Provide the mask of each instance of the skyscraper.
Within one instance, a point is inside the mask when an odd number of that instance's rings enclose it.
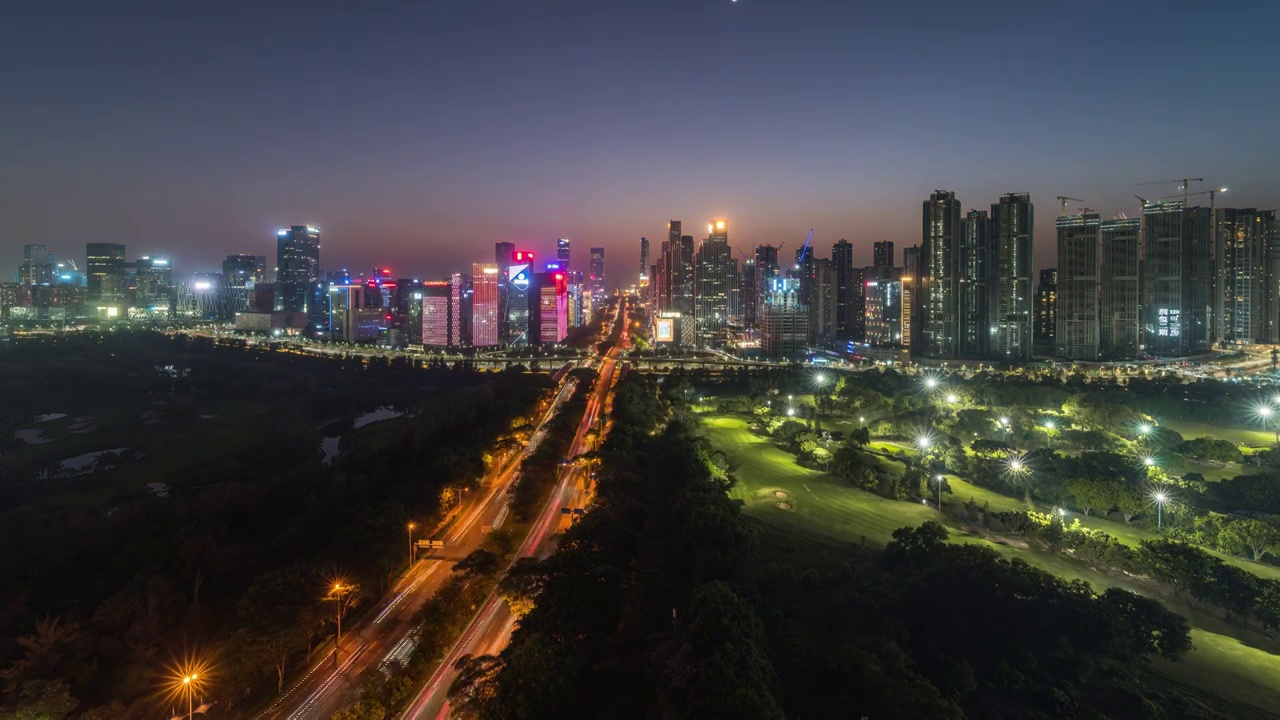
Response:
[[[451,282],[443,280],[423,282],[422,317],[422,342],[425,347],[445,348],[454,345],[451,331],[452,321]]]
[[[894,243],[891,241],[876,241],[873,246],[873,267],[876,278],[880,279],[889,278],[893,272],[894,264]]]
[[[1056,328],[1054,334],[1054,355],[1073,360],[1096,361],[1100,355],[1099,288],[1099,250],[1101,218],[1096,212],[1057,217],[1058,277],[1056,299]]]
[[[1057,322],[1057,286],[1058,270],[1054,268],[1040,270],[1038,284],[1035,291],[1033,333],[1033,342],[1039,345],[1045,353],[1053,353]]]
[[[243,288],[250,282],[257,283],[266,281],[266,257],[258,255],[234,254],[226,257],[222,264],[223,281],[226,286]]]
[[[966,359],[987,359],[991,353],[993,296],[995,291],[995,239],[994,228],[986,211],[970,210],[962,220],[958,256],[959,271],[957,308],[958,316],[958,331],[957,356]]]
[[[125,245],[112,243],[86,243],[86,275],[88,300],[122,300],[126,290],[125,279]]]
[[[859,311],[857,297],[865,297],[865,289],[859,292],[858,279],[854,274],[853,247],[845,238],[832,245],[831,261],[834,272],[835,305],[836,321],[835,334],[837,338],[845,340],[863,340],[865,336],[865,302],[862,313]],[[878,248],[882,243],[877,243]]]
[[[134,304],[158,312],[165,312],[169,310],[172,285],[172,267],[169,259],[144,255],[134,263]]]
[[[591,247],[590,252],[589,283],[593,296],[598,297],[603,297],[605,290],[605,251],[603,247]]]
[[[471,344],[476,347],[492,347],[500,344],[499,329],[499,309],[498,284],[499,270],[496,264],[477,264],[472,265],[471,326]]]
[[[533,265],[523,261],[524,251],[516,251],[513,255],[513,263],[506,270],[507,300],[507,320],[508,336],[504,342],[514,346],[528,344],[530,334],[531,302],[530,297],[533,286]],[[533,254],[528,254],[531,261]]]
[[[561,265],[561,269],[567,272],[570,268],[570,240],[565,238],[561,238],[557,240],[557,259]]]
[[[809,310],[800,300],[798,281],[793,279],[778,278],[771,281],[765,297],[760,318],[761,332],[761,351],[766,358],[776,359],[803,360],[806,354],[810,335],[808,322]]]
[[[647,237],[641,237],[640,242],[640,266],[639,275],[641,279],[641,284],[648,279],[650,266],[649,257],[649,242]]]
[[[277,301],[285,312],[307,312],[312,303],[310,290],[313,284],[321,279],[320,270],[320,243],[319,230],[311,226],[291,226],[290,230],[282,229],[277,232]]]
[[[921,311],[918,349],[913,347],[913,354],[936,359],[951,359],[957,357],[959,329],[958,297],[959,289],[959,255],[957,251],[961,230],[961,208],[954,192],[937,190],[923,203],[922,273],[920,277]]]
[[[512,263],[516,244],[508,242],[496,242],[495,247],[495,261],[498,271],[498,303],[499,343],[508,343],[511,333],[508,312],[509,301],[508,292],[508,270]]]
[[[695,275],[696,289],[694,297],[696,346],[701,347],[719,347],[725,343],[729,311],[730,280],[729,273],[732,257],[728,239],[727,221],[721,219],[713,222],[709,228],[709,237],[701,243],[697,254]]]
[[[1011,193],[1002,196],[997,204],[993,204],[991,212],[996,234],[996,285],[992,358],[1000,361],[1016,363],[1030,361],[1032,351],[1032,284],[1034,232],[1034,209],[1028,193]]]
[[[534,274],[530,293],[530,329],[529,344],[548,345],[561,342],[567,336],[568,326],[567,278],[565,272],[557,270]]]
[[[1215,234],[1217,242],[1216,264],[1218,276],[1215,313],[1216,323],[1215,341],[1243,345],[1267,341],[1272,335],[1267,299],[1276,293],[1266,281],[1276,273],[1270,258],[1275,212],[1250,209],[1219,208],[1215,212]]]
[[[1100,285],[1099,352],[1104,360],[1124,360],[1138,357],[1141,343],[1140,298],[1140,241],[1141,221],[1137,219],[1103,220],[1100,225]]]
[[[769,292],[770,282],[780,276],[777,248],[767,244],[755,247],[753,266],[752,271],[754,275],[753,282],[754,289],[752,299],[754,306],[752,313],[753,324],[758,324],[762,305],[766,294]]]
[[[1209,240],[1210,228],[1208,208],[1184,208],[1181,201],[1167,202],[1148,202],[1144,204],[1145,250],[1142,266],[1143,321],[1142,334],[1145,353],[1155,357],[1176,357],[1205,352],[1210,348],[1209,322],[1212,304],[1212,248]]]
[[[26,244],[23,250],[23,258],[19,270],[19,283],[26,285],[43,285],[50,284],[54,281],[53,262],[52,256],[48,251],[47,246],[40,244]]]
[[[818,259],[813,262],[813,282],[812,303],[810,307],[810,324],[813,337],[821,344],[826,345],[835,341],[838,331],[838,312],[837,298],[838,294],[837,273],[833,260],[827,259]]]

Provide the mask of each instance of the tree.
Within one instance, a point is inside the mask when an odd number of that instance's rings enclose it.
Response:
[[[1098,598],[1098,605],[1110,621],[1112,632],[1112,645],[1120,652],[1142,657],[1148,654],[1158,654],[1167,659],[1176,660],[1191,649],[1190,629],[1186,619],[1166,609],[1159,602],[1119,588],[1109,588]]]
[[[499,568],[499,557],[492,552],[484,549],[477,549],[456,563],[453,568],[453,572],[458,573],[468,578],[489,577],[495,574]]]
[[[522,618],[531,610],[546,578],[544,569],[536,558],[519,558],[498,583],[497,592],[508,604],[516,618]]]
[[[316,625],[316,604],[311,592],[311,573],[303,566],[291,566],[259,575],[250,585],[237,605],[237,613],[243,624],[236,639],[251,667],[272,669],[277,681],[277,692],[281,691],[290,661],[308,648]]]
[[[458,674],[448,690],[451,716],[461,718],[475,718],[481,716],[493,700],[496,693],[496,679],[504,664],[499,657],[491,655],[472,656],[464,655],[453,665]]]
[[[1264,556],[1280,554],[1280,530],[1268,523],[1252,519],[1243,518],[1226,522],[1219,530],[1217,540],[1219,546],[1234,554],[1242,554],[1246,548],[1251,552],[1253,560],[1260,561]]]

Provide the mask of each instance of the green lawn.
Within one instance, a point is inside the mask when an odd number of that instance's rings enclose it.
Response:
[[[1264,446],[1269,447],[1275,444],[1275,433],[1247,427],[1229,427],[1216,424],[1190,420],[1175,420],[1171,421],[1161,421],[1160,425],[1176,431],[1186,439],[1192,439],[1207,436],[1249,446]]]
[[[1008,558],[1018,558],[1065,579],[1084,579],[1096,588],[1119,587],[1137,592],[1144,589],[1061,554],[994,544],[960,530],[954,521],[921,504],[892,501],[849,487],[830,474],[797,466],[793,456],[749,431],[746,421],[737,417],[715,416],[704,418],[704,431],[709,440],[728,455],[736,482],[729,495],[744,502],[743,513],[769,524],[821,542],[839,545],[862,542],[882,547],[898,527],[918,525],[926,520],[940,521],[952,531],[955,542],[979,542]],[[1176,681],[1205,688],[1275,712],[1280,711],[1280,657],[1250,646],[1229,635],[1239,631],[1214,616],[1192,609],[1177,607],[1193,624],[1194,649],[1181,663],[1159,663],[1158,668]],[[943,499],[945,504],[966,502],[972,497],[977,503],[989,502],[992,510],[1021,509],[1023,502],[948,476],[954,494]],[[1101,518],[1080,518],[1085,525],[1108,532],[1129,545],[1156,536],[1150,531]],[[1280,569],[1235,558],[1225,558],[1263,576],[1280,578]],[[789,503],[790,509],[778,508],[778,502]]]

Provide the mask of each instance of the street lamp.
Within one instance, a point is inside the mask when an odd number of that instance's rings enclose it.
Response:
[[[1052,420],[1047,420],[1044,424],[1045,429],[1052,431],[1056,428],[1056,423]]]
[[[348,600],[358,588],[355,584],[336,581],[332,587],[327,599],[335,601],[336,632],[335,639],[335,667],[339,666],[341,631],[341,624],[343,615],[348,604]]]
[[[183,690],[188,700],[188,718],[193,717],[193,697],[199,678],[198,673],[192,673],[182,678]]]
[[[1162,529],[1162,511],[1164,504],[1168,501],[1168,497],[1163,491],[1156,491],[1152,497],[1157,507],[1158,529]]]
[[[954,404],[958,401],[958,397],[954,394],[950,394],[946,396],[946,401],[950,404]]]
[[[945,477],[941,474],[935,475],[935,480],[937,484],[937,507],[940,513],[942,511],[941,498],[941,493],[942,483]]]
[[[925,378],[925,383],[926,387],[931,390],[936,389],[938,385],[938,380],[934,377],[930,376]]]
[[[1144,465],[1149,468],[1154,467],[1156,463],[1154,459],[1150,455],[1143,458]]]
[[[918,447],[922,450],[927,450],[931,444],[930,437],[921,435],[917,440]]]
[[[416,523],[410,521],[407,526],[409,545],[409,553],[411,566],[415,562],[416,558],[415,548],[413,540],[413,532],[416,527]]]
[[[793,417],[795,412],[793,408],[788,408],[787,411],[787,416],[789,417]]]

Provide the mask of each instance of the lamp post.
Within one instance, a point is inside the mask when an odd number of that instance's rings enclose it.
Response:
[[[188,711],[187,716],[189,719],[193,717],[193,698],[196,684],[199,678],[198,673],[192,672],[191,674],[183,676],[181,680],[184,694],[187,696],[188,704]]]
[[[942,482],[944,478],[943,474],[939,474],[935,476],[935,480],[937,485],[937,508],[940,512],[942,511],[941,498],[941,492]]]
[[[416,560],[416,554],[413,539],[413,532],[416,527],[416,523],[410,521],[407,525],[408,538],[409,544],[409,555],[411,567]]]
[[[356,588],[354,584],[345,584],[338,580],[332,587],[329,598],[335,601],[336,632],[335,639],[335,667],[339,666],[341,631],[341,624],[346,605],[346,600]]]
[[[1168,498],[1164,492],[1156,492],[1153,496],[1153,498],[1157,507],[1158,529],[1162,529],[1162,510],[1164,505]]]

